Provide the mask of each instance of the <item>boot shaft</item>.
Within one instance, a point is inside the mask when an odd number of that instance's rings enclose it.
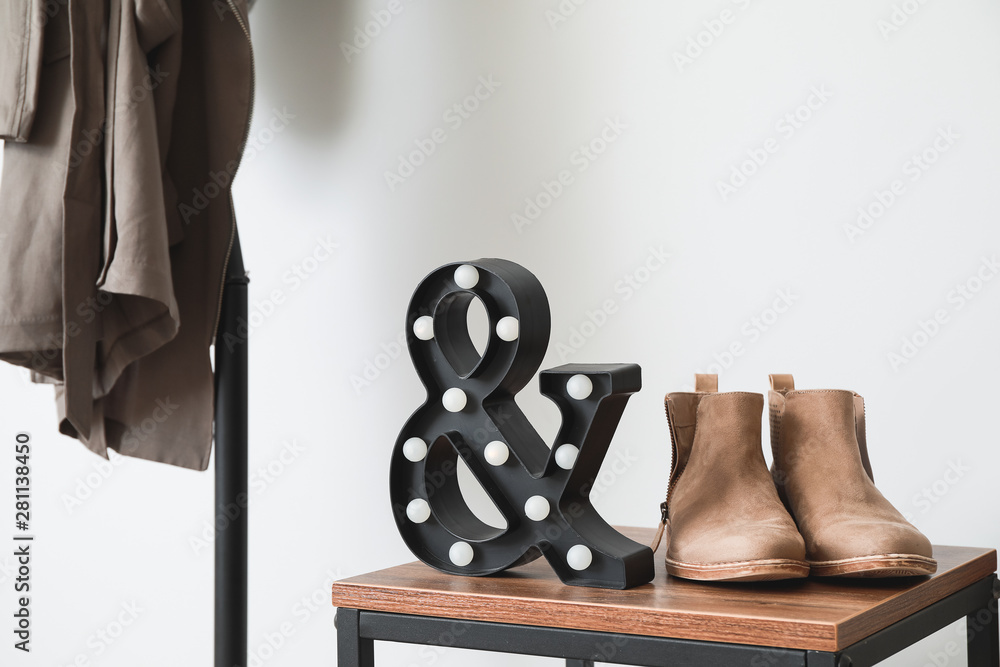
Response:
[[[718,393],[714,377],[698,375],[696,379],[696,392],[676,392],[666,395],[665,404],[672,442],[672,462],[668,498],[680,475],[691,463],[720,471],[730,469],[738,471],[748,465],[765,465],[761,445],[761,419],[764,403],[762,394],[746,392],[732,392]]]
[[[785,493],[789,478],[812,479],[822,486],[821,480],[850,479],[861,474],[874,481],[867,449],[865,427],[864,398],[854,392],[845,390],[795,390],[792,375],[770,375],[771,388],[768,396],[770,435],[773,462],[772,472],[780,494],[787,504]]]

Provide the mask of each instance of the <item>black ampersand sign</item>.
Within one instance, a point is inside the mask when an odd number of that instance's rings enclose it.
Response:
[[[409,548],[421,561],[443,572],[474,576],[489,575],[543,556],[565,584],[621,589],[647,583],[654,577],[652,550],[618,533],[598,515],[588,496],[630,395],[641,388],[640,367],[634,364],[567,364],[539,374],[540,391],[559,406],[563,422],[551,450],[514,402],[514,396],[533,378],[547,349],[551,316],[545,292],[535,276],[519,265],[503,259],[481,259],[473,262],[444,265],[427,276],[414,291],[406,319],[408,348],[416,370],[427,390],[427,401],[407,420],[396,442],[390,463],[390,495],[398,530]],[[456,463],[460,455],[506,520],[506,529],[482,522],[469,507],[459,487]],[[468,308],[477,297],[487,309],[491,334],[481,357],[468,333]]]

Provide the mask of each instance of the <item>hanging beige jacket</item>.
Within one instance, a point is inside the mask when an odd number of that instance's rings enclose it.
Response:
[[[253,99],[252,55],[244,0],[8,0],[0,10],[0,138],[6,139],[0,190],[0,359],[29,368],[35,381],[55,383],[61,430],[106,457],[108,447],[128,455],[196,469],[207,468],[212,441],[213,393],[210,351],[219,312],[223,277],[236,230],[229,189],[246,141]]]

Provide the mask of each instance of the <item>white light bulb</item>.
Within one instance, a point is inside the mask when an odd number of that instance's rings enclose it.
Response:
[[[589,377],[578,374],[570,377],[567,383],[567,391],[570,396],[575,399],[580,400],[586,399],[591,393],[593,389],[593,384]]]
[[[427,453],[428,448],[425,441],[418,437],[411,437],[403,443],[403,453],[406,459],[412,462],[418,462],[424,459]]]
[[[547,499],[542,496],[536,495],[530,497],[526,502],[524,507],[525,515],[530,519],[534,521],[542,521],[549,515],[550,509],[550,505]]]
[[[449,548],[449,558],[453,564],[461,567],[468,565],[472,561],[474,554],[472,546],[466,542],[462,541],[457,541]]]
[[[470,265],[461,265],[456,270],[454,274],[454,279],[457,285],[464,289],[470,289],[476,286],[479,280],[479,274],[477,269]]]
[[[430,517],[431,511],[429,504],[424,498],[417,498],[409,502],[406,508],[406,514],[410,521],[414,523],[423,523]]]
[[[566,556],[567,564],[573,569],[579,571],[587,569],[593,563],[593,556],[591,551],[587,546],[577,544],[569,549]]]
[[[464,391],[458,388],[451,388],[443,393],[442,402],[444,408],[450,412],[459,412],[465,408],[467,404],[467,397]]]
[[[433,339],[434,335],[433,326],[433,317],[425,315],[420,317],[419,317],[414,321],[413,330],[417,338],[424,341]]]
[[[484,452],[485,459],[490,464],[494,466],[501,466],[508,460],[509,454],[509,449],[506,444],[500,441],[492,441],[486,445]]]
[[[519,335],[519,321],[515,318],[511,316],[505,316],[498,321],[496,328],[497,335],[503,340],[509,342],[516,340]]]
[[[558,466],[564,469],[568,470],[572,469],[576,462],[580,450],[575,445],[569,444],[563,444],[557,448],[555,455],[555,459]]]

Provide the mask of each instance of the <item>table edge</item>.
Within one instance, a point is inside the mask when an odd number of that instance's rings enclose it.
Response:
[[[786,639],[779,644],[758,638],[759,633],[773,638],[774,633],[760,633],[773,619],[748,615],[733,616],[703,612],[674,611],[668,616],[650,612],[645,608],[635,606],[636,616],[630,620],[629,627],[609,629],[581,622],[593,608],[604,608],[604,604],[575,601],[549,600],[559,613],[548,613],[544,623],[533,623],[519,614],[521,603],[536,598],[486,593],[462,593],[455,596],[455,602],[467,601],[471,598],[490,601],[490,614],[483,614],[473,607],[461,604],[442,606],[442,591],[393,585],[351,582],[350,578],[334,582],[331,589],[333,606],[363,610],[520,625],[704,641],[789,649],[834,652],[842,650],[870,636],[997,571],[997,549],[982,547],[955,547],[951,545],[936,545],[983,551],[967,561],[931,579],[916,609],[908,606],[909,614],[896,602],[907,598],[912,589],[903,590],[890,598],[877,610],[862,611],[841,621],[804,620],[798,621],[780,620],[780,635]],[[719,624],[720,619],[735,619],[755,622],[755,628],[743,627],[743,623]],[[436,609],[437,613],[422,612],[424,607]],[[618,608],[630,608],[624,601]],[[497,620],[507,615],[513,620]]]

